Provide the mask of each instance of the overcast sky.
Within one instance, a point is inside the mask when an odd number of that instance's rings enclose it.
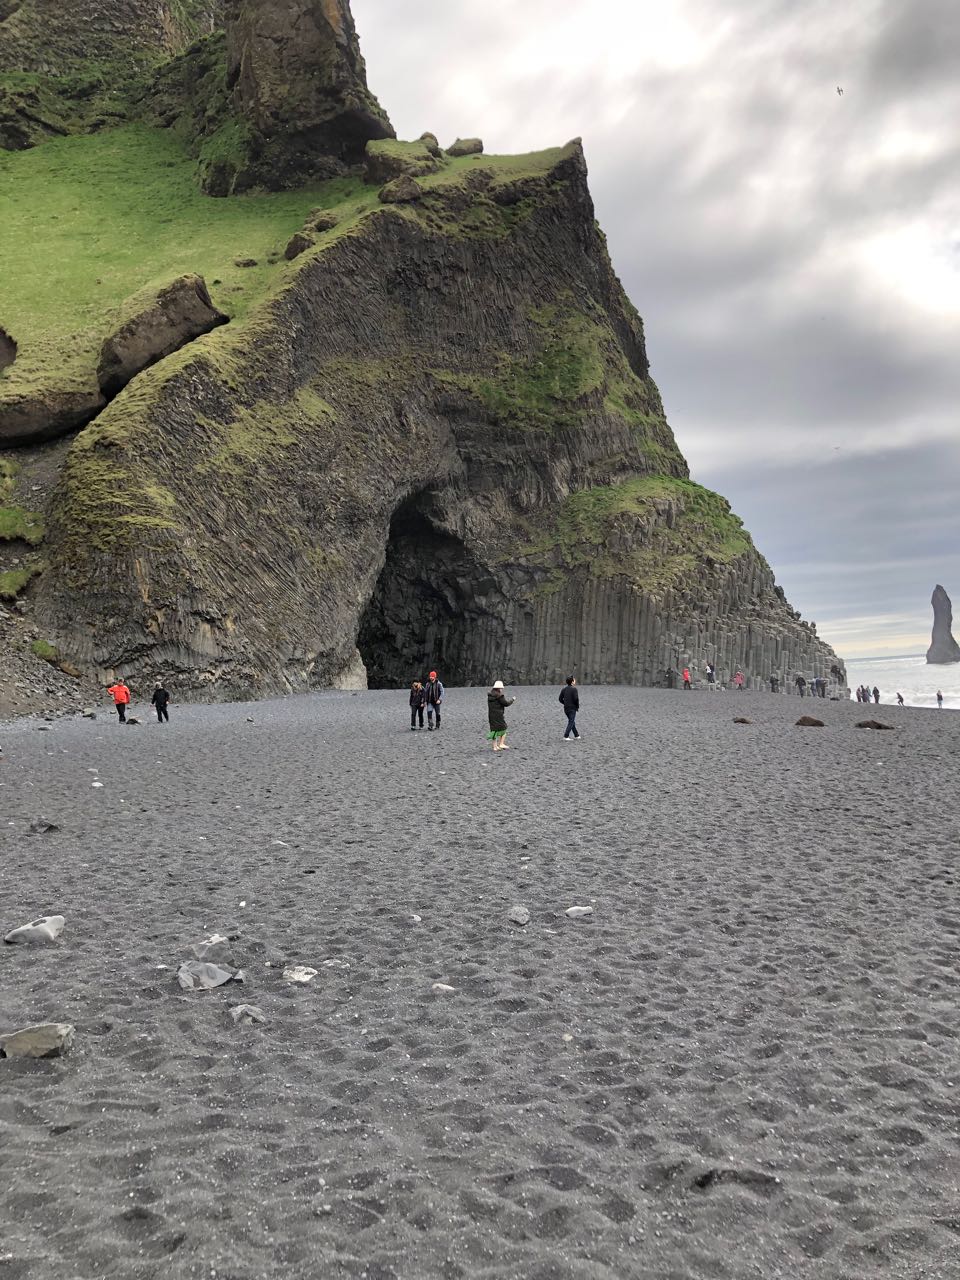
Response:
[[[490,152],[528,151],[583,136],[597,210],[619,274],[645,320],[652,371],[694,478],[728,496],[794,604],[844,656],[925,650],[931,624],[930,593],[938,581],[960,601],[960,0],[459,0],[352,0],[371,83],[401,136],[482,136]]]

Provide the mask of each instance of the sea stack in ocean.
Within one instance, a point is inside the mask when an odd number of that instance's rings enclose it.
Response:
[[[960,661],[960,647],[952,634],[952,606],[950,598],[943,587],[939,584],[935,587],[932,597],[934,619],[931,645],[927,651],[926,660],[928,664],[948,664]]]

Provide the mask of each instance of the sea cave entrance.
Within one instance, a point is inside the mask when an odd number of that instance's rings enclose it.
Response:
[[[358,647],[367,669],[369,688],[403,688],[435,668],[450,686],[483,683],[489,678],[495,648],[503,649],[503,599],[496,581],[461,541],[441,526],[431,493],[419,493],[399,506],[391,521],[385,563],[359,628]]]

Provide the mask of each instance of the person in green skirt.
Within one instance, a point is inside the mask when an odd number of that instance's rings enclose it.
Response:
[[[503,681],[497,680],[488,694],[488,711],[489,727],[488,740],[492,741],[494,752],[510,749],[505,742],[507,727],[504,711],[517,700],[505,696]]]

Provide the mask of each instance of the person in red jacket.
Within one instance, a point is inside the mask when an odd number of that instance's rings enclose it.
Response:
[[[692,688],[689,668],[685,667],[682,673],[683,687],[686,691]]]
[[[113,696],[120,723],[126,723],[126,709],[130,701],[130,691],[123,681],[118,679],[115,684],[108,688],[107,692]]]

